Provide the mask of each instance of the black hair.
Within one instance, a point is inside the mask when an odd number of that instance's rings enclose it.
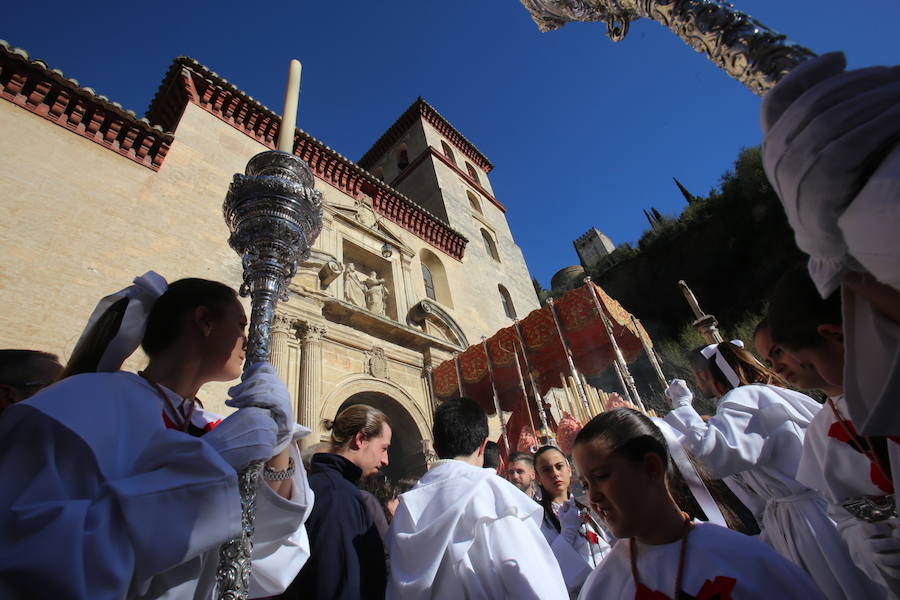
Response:
[[[156,301],[149,315],[141,345],[149,357],[155,356],[170,346],[177,338],[183,326],[182,319],[185,314],[197,307],[205,306],[216,316],[220,315],[226,305],[237,298],[235,290],[223,283],[197,278],[187,278],[172,283]],[[82,373],[96,372],[98,364],[109,344],[118,332],[128,304],[128,298],[122,298],[111,305],[99,318],[91,330],[87,332],[76,348],[66,365],[59,379]]]
[[[613,453],[619,454],[632,461],[641,461],[647,453],[657,454],[668,469],[669,462],[668,445],[662,433],[647,416],[633,409],[622,407],[618,407],[595,416],[578,432],[573,443],[573,449],[580,444],[599,439],[606,443]]]
[[[166,292],[157,299],[148,318],[146,329],[141,344],[144,351],[150,358],[167,349],[177,338],[182,326],[181,319],[187,313],[198,307],[206,307],[216,316],[220,316],[224,308],[238,297],[234,289],[222,283],[198,278],[189,278],[176,281],[169,286]]]
[[[496,442],[490,441],[485,445],[483,467],[486,468],[497,469],[500,464],[500,447]]]
[[[370,492],[378,500],[386,519],[389,524],[392,520],[393,516],[388,508],[388,504],[399,496],[399,492],[397,488],[388,478],[385,474],[379,471],[375,473],[362,478],[359,482],[358,487],[363,490]]]
[[[0,349],[0,384],[4,384],[14,386],[28,379],[28,372],[37,360],[44,360],[54,362],[59,362],[58,356],[54,354],[42,351],[23,349]]]
[[[557,532],[561,531],[561,526],[558,518],[552,509],[552,498],[550,493],[541,485],[538,478],[537,483],[541,493],[539,503],[542,507],[544,512],[544,518],[555,528]],[[558,446],[546,445],[538,449],[533,458],[534,463],[536,468],[539,457],[550,451],[555,451],[560,453],[568,463],[568,460],[563,452]]]
[[[460,456],[468,456],[477,450],[489,435],[487,414],[476,402],[468,398],[455,398],[444,402],[438,406],[434,413],[433,436],[433,447],[438,457],[442,459],[450,459]]]
[[[820,324],[842,325],[842,312],[840,292],[836,291],[824,300],[820,295],[805,266],[798,266],[786,272],[777,283],[769,302],[768,321],[773,342],[792,349],[814,348],[821,345],[824,340],[817,330]]]
[[[687,359],[690,367],[696,369],[700,369],[709,370],[710,368],[711,361],[702,355],[702,350],[706,348],[707,344],[705,344],[690,351],[687,355]]]
[[[533,467],[534,463],[534,458],[530,453],[524,452],[515,452],[510,454],[507,460],[507,466],[515,462],[526,462]]]

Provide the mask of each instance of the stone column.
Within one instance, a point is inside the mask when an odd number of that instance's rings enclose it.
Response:
[[[300,381],[297,412],[298,422],[312,430],[313,434],[306,437],[301,441],[303,447],[309,446],[318,442],[319,421],[319,403],[321,399],[323,370],[322,365],[322,336],[326,333],[326,329],[323,325],[306,322],[299,325],[297,330],[301,345]]]
[[[282,314],[275,314],[273,321],[271,333],[271,350],[270,361],[275,368],[277,373],[282,380],[287,382],[289,377],[289,350],[288,345],[292,327],[292,319]]]

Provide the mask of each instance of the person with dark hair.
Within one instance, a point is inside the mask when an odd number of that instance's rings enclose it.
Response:
[[[673,380],[666,392],[674,408],[663,420],[683,435],[682,444],[706,470],[711,477],[720,479],[737,474],[754,493],[765,501],[764,511],[757,518],[762,530],[761,537],[781,554],[806,570],[829,599],[857,598],[863,590],[866,598],[883,598],[883,590],[854,565],[846,544],[828,516],[826,502],[816,491],[797,481],[796,476],[806,430],[822,405],[805,395],[785,388],[781,379],[743,348],[743,343],[737,340],[707,346],[692,352],[707,359],[706,370],[696,360],[691,367],[696,379],[720,397],[715,415],[705,422],[690,404],[693,397],[683,380]]]
[[[764,318],[758,323],[753,335],[753,342],[758,354],[762,357],[765,365],[792,386],[800,390],[819,390],[829,396],[840,394],[840,386],[831,385],[822,378],[811,363],[800,360],[783,345],[776,342],[772,335],[768,319]]]
[[[284,600],[307,599],[375,599],[384,597],[387,573],[384,543],[358,485],[361,478],[375,475],[380,468],[389,464],[388,451],[391,443],[392,431],[388,417],[381,411],[366,404],[355,404],[342,409],[333,421],[325,421],[326,428],[331,431],[330,449],[312,456],[309,479],[316,501],[306,525],[310,540],[311,552],[310,558],[289,588],[280,598]]]
[[[258,494],[250,593],[257,598],[282,591],[310,554],[303,524],[313,502],[294,441],[308,431],[294,423],[289,392],[268,363],[258,363],[243,373],[242,383],[230,389],[227,404],[238,410],[223,419],[204,410],[195,396],[203,383],[240,377],[244,360],[246,316],[233,288],[203,279],[183,279],[170,285],[152,271],[121,292],[100,300],[58,383],[5,410],[0,425],[0,580],[7,595],[56,598],[213,598],[219,546],[241,532],[241,508],[237,472],[252,462],[265,462]],[[118,371],[122,363],[142,342],[150,361],[139,375]]]
[[[507,479],[514,485],[530,497],[536,500],[540,500],[540,494],[535,483],[535,474],[533,458],[531,454],[526,452],[515,452],[509,456],[507,464]]]
[[[610,547],[603,529],[595,522],[586,507],[579,504],[570,491],[572,471],[567,458],[558,447],[548,445],[538,449],[534,456],[535,469],[541,497],[539,503],[543,510],[541,529],[558,562],[570,596],[576,597],[587,577],[609,552]]]
[[[649,418],[629,408],[616,408],[592,418],[576,436],[573,447],[573,458],[586,486],[591,504],[619,540],[605,560],[587,578],[579,598],[704,598],[812,600],[823,597],[807,574],[760,541],[717,525],[692,520],[675,501],[670,490],[669,476],[672,471],[666,439]]]
[[[400,600],[440,598],[519,599],[568,599],[560,568],[540,530],[541,508],[507,481],[482,468],[488,433],[487,416],[477,403],[465,397],[444,401],[434,412],[433,447],[439,458],[413,489],[401,495],[400,503],[391,526],[388,544],[391,566],[387,597]]]
[[[54,382],[59,376],[63,368],[55,354],[33,350],[13,349],[1,349],[0,354],[0,414],[11,405],[31,397],[39,391]]]
[[[501,462],[500,453],[500,447],[496,442],[488,441],[485,447],[484,455],[483,468],[492,469],[499,474],[498,470]]]
[[[850,416],[842,385],[844,358],[841,305],[837,295],[822,299],[805,269],[794,269],[785,274],[778,283],[770,303],[775,325],[773,338],[780,340],[789,355],[808,361],[824,385],[819,387],[828,394],[825,408],[812,420],[806,434],[796,476],[798,481],[820,492],[829,504],[829,513],[850,548],[855,564],[872,579],[895,594],[900,591],[900,541],[893,536],[894,527],[889,517],[895,504],[890,452],[898,450],[897,442],[882,436],[861,436]],[[835,382],[826,384],[819,370]]]

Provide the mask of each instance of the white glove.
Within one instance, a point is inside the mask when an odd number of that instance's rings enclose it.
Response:
[[[558,516],[561,530],[560,534],[568,542],[573,545],[580,531],[582,523],[581,515],[573,497],[571,498],[561,506]]]
[[[276,425],[265,409],[253,407],[249,407],[238,410],[224,419],[210,431],[202,436],[202,440],[210,445],[237,471],[255,461],[266,461],[276,454],[275,448],[276,440]]]
[[[868,538],[868,543],[869,547],[872,552],[873,561],[879,569],[886,575],[895,579],[900,579],[900,530],[893,528],[892,533],[887,535],[881,533]]]
[[[670,400],[672,407],[676,409],[682,406],[689,406],[692,404],[693,394],[683,379],[673,379],[665,390],[665,394]]]
[[[289,391],[283,381],[279,378],[271,364],[265,361],[254,364],[243,373],[241,383],[229,389],[230,399],[224,403],[228,406],[239,408],[256,407],[267,409],[277,428],[277,440],[273,456],[278,454],[288,447],[293,438],[295,421],[293,416]]]

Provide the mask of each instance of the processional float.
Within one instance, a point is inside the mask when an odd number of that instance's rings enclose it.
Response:
[[[308,165],[293,153],[300,74],[300,62],[295,60],[291,63],[283,117],[279,131],[277,149],[260,153],[250,159],[243,174],[235,174],[223,206],[225,220],[230,231],[229,244],[242,258],[243,274],[240,296],[251,296],[251,312],[246,355],[246,366],[271,359],[271,331],[277,301],[287,301],[289,284],[296,271],[298,263],[305,260],[322,227],[322,193],[314,189],[314,177]],[[249,590],[256,497],[262,463],[258,461],[238,473],[242,510],[241,536],[222,544],[217,572],[218,597],[224,600],[247,599]]]

